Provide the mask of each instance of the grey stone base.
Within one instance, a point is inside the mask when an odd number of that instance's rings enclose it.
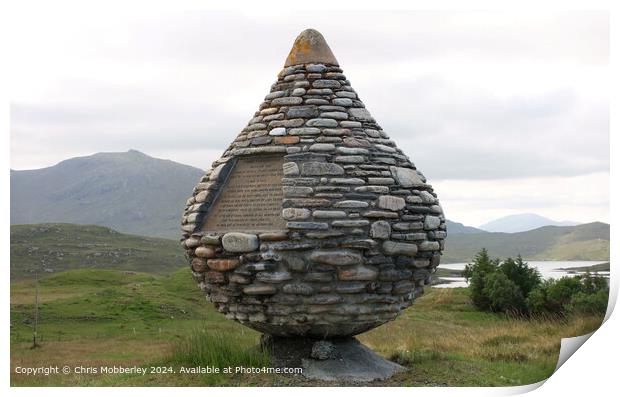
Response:
[[[261,340],[262,348],[269,351],[274,365],[280,367],[301,367],[303,371],[303,376],[309,379],[325,381],[358,382],[368,382],[388,379],[398,372],[405,371],[404,367],[383,358],[361,343],[353,337],[320,340],[308,338],[283,338],[268,336],[264,336]]]

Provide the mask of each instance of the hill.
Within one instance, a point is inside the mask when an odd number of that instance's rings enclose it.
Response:
[[[11,225],[11,237],[10,268],[11,280],[34,277],[35,269],[45,273],[54,273],[67,270],[84,268],[125,270],[130,271],[144,271],[152,273],[167,273],[178,269],[186,264],[183,251],[179,243],[172,240],[123,234],[105,227],[88,225],[56,224],[40,224],[36,225]]]
[[[526,232],[512,233],[453,234],[449,234],[446,241],[446,249],[442,258],[442,263],[450,263],[471,261],[475,254],[482,248],[487,248],[492,256],[504,258],[509,256],[514,257],[520,254],[527,260],[609,260],[610,250],[610,224],[595,222],[576,226],[547,226]]]
[[[40,224],[36,225],[11,225],[11,279],[33,278],[35,269],[51,273],[65,270],[85,268],[112,269],[158,273],[167,273],[185,265],[184,255],[180,244],[172,240],[123,234],[102,226],[63,224]],[[503,257],[522,255],[526,260],[609,260],[609,224],[596,222],[577,226],[563,227],[549,226],[522,233],[453,233],[448,235],[442,263],[469,262],[481,248],[487,248],[492,256]]]
[[[536,229],[545,226],[574,226],[579,223],[567,221],[560,222],[535,214],[527,213],[525,214],[518,214],[502,217],[482,225],[478,228],[491,232],[517,233]]]
[[[177,239],[180,235],[179,223],[184,203],[203,173],[200,169],[167,160],[157,159],[134,150],[121,153],[98,153],[90,156],[68,159],[54,166],[35,170],[11,171],[11,224],[28,224],[56,222],[103,225],[125,233]]]
[[[455,222],[446,219],[446,223],[448,235],[455,234],[462,234],[483,233],[487,233],[486,231],[474,227],[466,226],[461,223]]]

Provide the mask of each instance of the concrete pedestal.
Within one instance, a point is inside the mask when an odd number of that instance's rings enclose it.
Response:
[[[309,379],[328,381],[359,382],[370,382],[376,380],[386,380],[398,372],[406,370],[402,366],[387,360],[377,354],[353,337],[321,340],[306,338],[283,338],[268,336],[264,336],[261,340],[262,348],[268,351],[271,356],[274,365],[280,367],[303,367],[303,376]]]

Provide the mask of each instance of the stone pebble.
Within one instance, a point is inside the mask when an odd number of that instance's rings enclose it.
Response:
[[[229,252],[235,252],[235,253],[255,251],[258,247],[258,238],[255,234],[251,234],[236,232],[231,232],[225,234],[222,238],[222,245],[224,249]]]

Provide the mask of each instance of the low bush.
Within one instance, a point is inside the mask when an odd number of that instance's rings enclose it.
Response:
[[[607,309],[608,299],[608,290],[602,289],[592,293],[577,292],[569,304],[565,306],[568,311],[584,313],[605,313]]]
[[[488,274],[485,278],[485,285],[483,289],[483,293],[488,299],[490,303],[490,310],[498,312],[522,312],[525,308],[523,293],[517,284],[510,280],[506,275],[499,271]]]
[[[609,287],[606,279],[602,276],[586,273],[583,275],[563,277],[557,280],[548,280],[542,283],[530,293],[527,299],[527,305],[530,312],[535,313],[547,312],[556,313],[598,313],[602,314],[606,312],[609,293]]]

